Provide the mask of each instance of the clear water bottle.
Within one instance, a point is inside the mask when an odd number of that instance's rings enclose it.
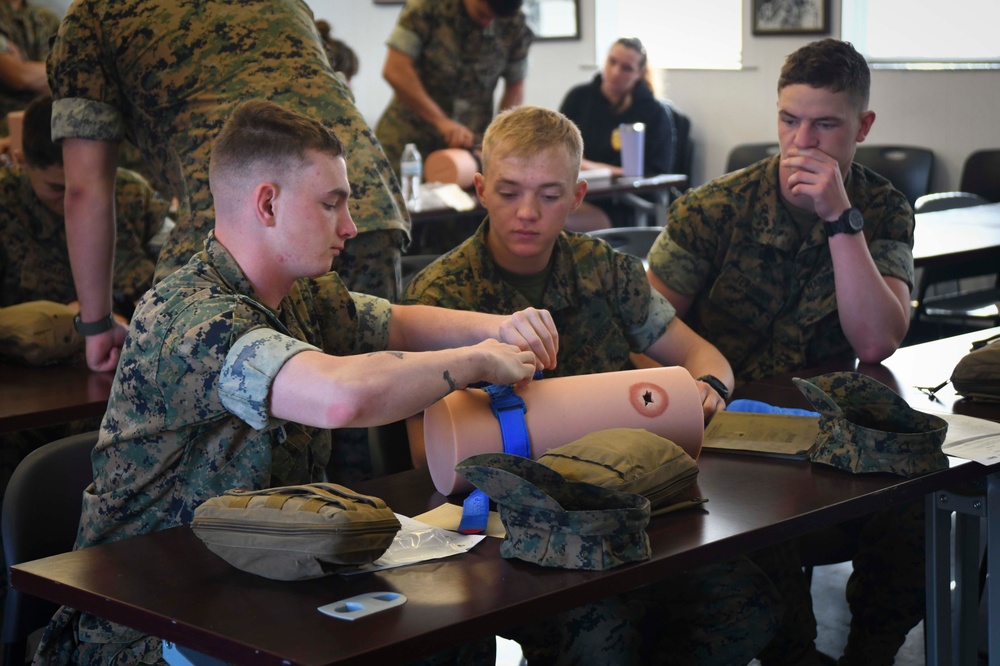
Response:
[[[400,167],[400,174],[403,198],[409,210],[418,210],[420,206],[420,184],[422,180],[422,161],[420,153],[413,143],[407,143],[401,156]]]

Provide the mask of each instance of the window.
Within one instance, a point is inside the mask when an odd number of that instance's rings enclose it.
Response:
[[[1000,4],[994,0],[950,0],[946,3],[926,5],[908,0],[842,0],[842,38],[851,42],[875,65],[928,69],[950,68],[1000,67],[1000,43],[996,38],[996,28],[1000,21]]]
[[[742,0],[596,0],[596,62],[601,66],[612,43],[620,37],[638,37],[645,46],[651,67],[681,69],[739,69],[741,65],[742,33]]]

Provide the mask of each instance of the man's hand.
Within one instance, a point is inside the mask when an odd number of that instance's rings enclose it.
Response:
[[[532,379],[536,370],[536,358],[533,352],[529,350],[524,350],[515,345],[490,339],[477,344],[476,348],[486,354],[489,360],[488,366],[490,369],[483,380],[497,385],[505,385],[512,384],[519,388],[529,383]]]
[[[504,319],[500,325],[498,339],[503,342],[515,345],[521,350],[534,352],[535,360],[535,370],[552,369],[556,367],[558,351],[558,332],[548,310],[541,310],[534,308],[527,308]]]
[[[114,372],[120,357],[120,349],[124,343],[127,331],[126,327],[118,322],[113,328],[103,333],[85,337],[87,366],[93,371],[102,372]]]
[[[697,386],[703,408],[704,419],[707,424],[713,415],[718,411],[723,411],[726,407],[725,400],[708,383],[701,381],[696,381]]]
[[[812,148],[801,149],[791,145],[782,161],[783,165],[790,173],[787,184],[788,191],[796,198],[805,197],[810,200],[817,215],[825,220],[832,221],[837,219],[843,211],[849,209],[851,205],[844,186],[844,178],[837,160],[818,149]]]
[[[472,148],[475,136],[474,134],[468,127],[449,118],[445,118],[436,123],[436,128],[450,148]]]

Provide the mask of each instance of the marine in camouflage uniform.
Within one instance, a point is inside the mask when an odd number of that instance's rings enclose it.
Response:
[[[248,0],[236,3],[221,0],[190,4],[169,0],[81,0],[70,7],[60,27],[48,64],[53,97],[53,139],[78,138],[118,142],[127,137],[139,147],[151,168],[160,172],[181,204],[180,219],[161,252],[156,274],[157,281],[183,265],[199,249],[214,221],[207,169],[212,142],[235,107],[247,99],[264,98],[316,118],[335,131],[345,145],[352,190],[351,212],[360,236],[347,247],[353,258],[341,277],[350,288],[360,291],[359,285],[382,289],[376,295],[397,296],[398,254],[409,238],[409,223],[392,170],[342,78],[334,75],[315,27],[312,11],[301,0]]]
[[[420,272],[404,290],[402,302],[502,314],[532,305],[549,310],[561,335],[558,362],[553,375],[574,375],[630,369],[629,351],[641,352],[664,334],[675,313],[673,306],[648,285],[640,259],[614,250],[605,241],[565,231],[557,239],[549,272],[540,284],[522,286],[531,297],[507,280],[517,279],[496,266],[486,246],[489,223],[488,218],[471,238]],[[529,664],[603,663],[746,664],[767,642],[777,629],[779,602],[768,579],[745,558],[711,565],[634,591],[575,608],[548,619],[508,630],[503,633],[521,644]]]
[[[686,193],[670,206],[667,226],[648,254],[649,270],[677,292],[696,297],[684,321],[721,351],[732,365],[738,384],[839,359],[854,359],[855,353],[843,332],[838,316],[832,261],[822,220],[813,213],[794,213],[780,198],[777,155]],[[913,284],[913,214],[903,194],[882,177],[855,162],[844,187],[851,202],[865,214],[864,236],[879,273]]]
[[[0,169],[0,238],[0,306],[8,306],[34,300],[48,300],[68,304],[77,298],[69,262],[64,219],[41,202],[32,187],[28,176],[17,166]],[[151,285],[155,261],[146,246],[162,225],[168,213],[168,204],[159,197],[140,175],[120,168],[116,177],[115,200],[117,218],[115,264],[113,273],[114,289],[117,302],[135,302]]]
[[[272,381],[285,362],[297,352],[316,349],[340,355],[381,351],[388,345],[390,306],[384,299],[348,292],[336,274],[296,282],[276,312],[257,301],[253,287],[213,233],[186,267],[156,285],[140,302],[124,350],[93,459],[95,478],[84,499],[77,549],[189,523],[198,504],[233,487],[256,488],[321,481],[330,431],[282,421],[269,416],[268,395]],[[75,658],[82,663],[109,663],[110,655],[134,640],[143,640],[142,633],[64,608],[51,630],[75,628],[81,641]],[[75,648],[66,633],[42,652],[62,664]]]
[[[686,193],[671,205],[666,226],[648,255],[649,270],[675,291],[695,297],[684,321],[717,347],[732,365],[738,384],[777,374],[785,374],[838,359],[853,359],[856,355],[841,327],[835,290],[833,266],[823,221],[816,214],[794,211],[781,199],[778,177],[779,156],[774,156]],[[891,663],[907,632],[922,619],[924,611],[924,558],[923,501],[870,515],[842,526],[857,536],[860,544],[846,592],[853,618],[842,664]],[[844,184],[849,201],[865,214],[864,234],[873,260],[880,273],[913,284],[913,213],[904,196],[882,177],[855,162]],[[816,663],[816,626],[809,589],[801,572],[801,558],[794,544],[789,543],[753,556],[780,589],[786,606],[785,625],[760,659],[763,665]]]
[[[56,33],[60,21],[58,17],[51,9],[31,4],[29,0],[24,0],[20,8],[14,8],[9,0],[0,0],[0,52],[7,51],[9,42],[16,47],[22,59],[26,61],[44,62],[49,52],[49,39]],[[30,90],[16,90],[0,83],[0,134],[4,135],[8,134],[7,117],[8,112],[24,109],[27,105],[38,93]]]
[[[396,300],[401,287],[400,253],[409,241],[409,221],[394,174],[374,135],[355,106],[348,86],[331,69],[310,9],[300,0],[207,1],[193,4],[167,0],[81,0],[70,7],[62,23],[49,60],[49,78],[55,100],[53,111],[53,140],[70,137],[110,141],[130,140],[142,151],[151,171],[160,172],[170,192],[180,200],[179,220],[161,250],[154,279],[158,281],[178,268],[199,250],[215,219],[207,172],[212,142],[233,109],[245,100],[261,97],[316,118],[335,131],[344,144],[352,191],[350,211],[359,231],[332,265],[349,289]],[[340,430],[330,465],[331,480],[347,483],[372,475],[366,429]]]
[[[509,84],[525,80],[527,73],[527,54],[533,36],[522,11],[509,18],[497,18],[484,28],[471,19],[462,0],[409,0],[401,11],[397,24],[385,44],[411,58],[421,83],[427,93],[451,119],[464,125],[480,138],[494,116],[494,91],[501,76]],[[376,133],[391,164],[397,168],[405,143],[415,143],[424,159],[433,151],[449,147],[442,136],[395,94],[376,126]]]

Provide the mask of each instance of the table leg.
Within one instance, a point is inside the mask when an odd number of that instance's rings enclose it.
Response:
[[[948,500],[947,492],[935,492],[927,495],[925,502],[926,544],[926,602],[925,625],[925,649],[927,666],[946,666],[952,662],[951,648],[950,543],[951,511],[945,507]]]

